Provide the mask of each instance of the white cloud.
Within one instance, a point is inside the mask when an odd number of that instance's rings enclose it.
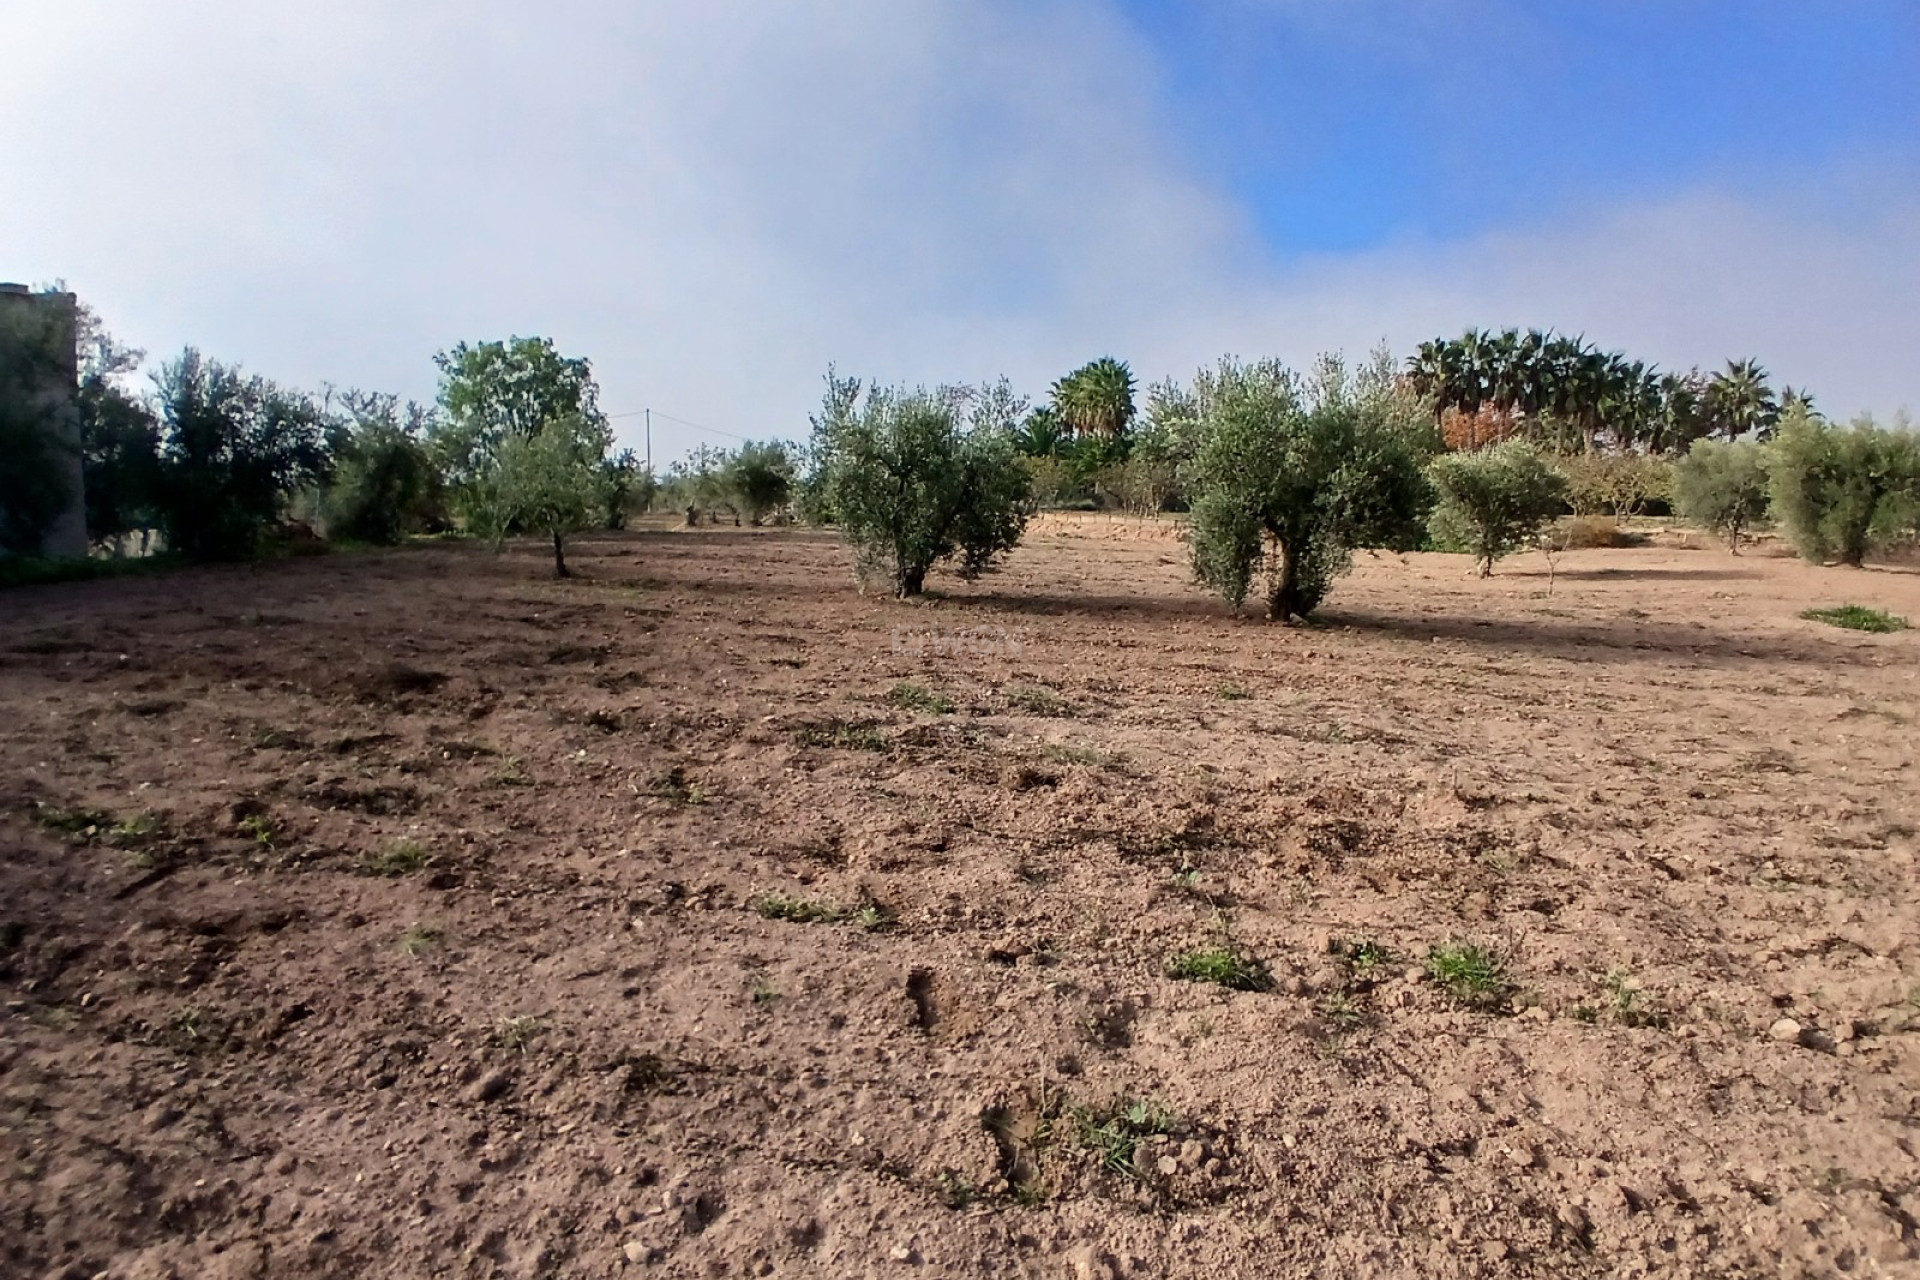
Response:
[[[55,6],[0,1],[0,29],[25,33],[22,71],[0,83],[0,172],[31,175],[32,198],[0,201],[0,273],[70,280],[128,338],[163,353],[188,341],[278,378],[432,393],[431,351],[461,339],[540,331],[596,361],[609,409],[653,408],[744,434],[802,435],[824,365],[911,382],[1008,374],[1035,393],[1070,364],[1111,351],[1149,377],[1183,373],[1227,350],[1304,360],[1320,347],[1398,346],[1471,324],[1556,324],[1671,365],[1753,354],[1836,410],[1920,402],[1911,352],[1920,348],[1920,203],[1913,182],[1826,175],[1870,210],[1802,198],[1749,203],[1708,190],[1462,243],[1398,246],[1306,262],[1278,263],[1258,240],[1249,213],[1186,166],[1164,126],[1154,55],[1101,0],[977,3],[960,0],[860,0],[828,6],[732,0],[682,6],[345,1],[302,7],[196,0],[161,6],[94,0]],[[669,457],[700,437],[661,424],[655,450]]]

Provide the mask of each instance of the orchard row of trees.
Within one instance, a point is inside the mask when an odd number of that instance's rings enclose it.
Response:
[[[1857,565],[1874,548],[1920,538],[1920,440],[1906,423],[1835,425],[1796,397],[1763,438],[1753,429],[1731,440],[1702,436],[1672,462],[1633,453],[1559,455],[1518,434],[1473,448],[1450,448],[1432,399],[1383,352],[1357,367],[1325,356],[1304,377],[1275,361],[1224,360],[1187,383],[1153,387],[1148,412],[1136,423],[1123,364],[1102,360],[1056,385],[1052,403],[1032,410],[1004,384],[919,391],[866,388],[830,372],[801,491],[818,494],[810,514],[844,529],[864,576],[881,575],[901,597],[920,593],[931,565],[949,561],[964,578],[979,574],[1015,545],[1036,502],[1037,460],[1083,457],[1127,440],[1162,467],[1190,507],[1189,539],[1194,577],[1238,607],[1258,590],[1278,621],[1310,615],[1361,548],[1406,550],[1424,546],[1471,553],[1484,576],[1500,557],[1529,546],[1555,547],[1548,527],[1571,510],[1630,514],[1651,497],[1669,498],[1690,518],[1737,541],[1748,526],[1769,513],[1806,558]]]
[[[1000,382],[924,390],[867,385],[832,372],[808,443],[746,442],[733,450],[699,449],[658,484],[628,451],[617,451],[589,364],[536,337],[458,345],[436,356],[440,393],[430,407],[362,391],[305,395],[187,351],[159,368],[143,392],[126,385],[139,360],[83,316],[79,408],[89,530],[97,544],[117,550],[157,529],[171,553],[202,560],[248,556],[290,524],[313,523],[329,538],[388,544],[417,533],[462,532],[496,542],[517,533],[550,539],[556,574],[567,575],[565,539],[584,527],[620,527],[635,508],[665,498],[692,523],[730,513],[735,523],[794,518],[837,526],[852,543],[861,575],[912,597],[942,562],[971,578],[1016,546],[1032,513],[1078,483],[1142,511],[1187,508],[1194,577],[1238,606],[1258,590],[1275,619],[1307,616],[1360,549],[1432,547],[1473,553],[1483,575],[1505,554],[1538,543],[1557,516],[1605,511],[1621,519],[1661,500],[1737,547],[1746,528],[1769,514],[1807,558],[1857,564],[1872,549],[1920,536],[1920,444],[1906,424],[1835,426],[1797,394],[1775,401],[1758,366],[1740,361],[1701,393],[1714,414],[1679,429],[1670,397],[1656,405],[1660,428],[1614,393],[1649,370],[1609,383],[1616,359],[1548,334],[1469,335],[1458,344],[1428,344],[1403,368],[1383,351],[1357,366],[1325,356],[1304,376],[1275,361],[1224,360],[1186,382],[1149,386],[1140,407],[1129,367],[1105,357],[1063,376],[1038,406]],[[18,478],[0,469],[0,528],[10,538],[31,523],[31,503],[8,504]],[[1463,416],[1505,427],[1485,438],[1457,435]],[[1706,422],[1677,460],[1656,450]]]

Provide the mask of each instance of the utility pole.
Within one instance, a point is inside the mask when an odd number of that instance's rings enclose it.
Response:
[[[644,410],[645,420],[645,442],[646,464],[649,475],[652,476],[651,447],[651,411],[649,407]]]

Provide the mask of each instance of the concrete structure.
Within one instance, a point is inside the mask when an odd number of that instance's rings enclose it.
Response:
[[[29,393],[44,401],[48,411],[45,418],[67,472],[72,501],[48,530],[41,552],[47,556],[78,557],[88,554],[78,402],[77,297],[71,293],[35,292],[21,284],[0,283],[0,318],[19,318],[18,308],[28,309],[51,330],[45,330],[50,358],[40,387]],[[31,326],[22,326],[19,332],[32,332]]]

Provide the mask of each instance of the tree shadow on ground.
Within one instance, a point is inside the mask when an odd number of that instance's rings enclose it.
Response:
[[[1809,636],[1773,635],[1728,636],[1702,627],[1643,619],[1583,623],[1549,619],[1494,619],[1442,614],[1397,615],[1335,608],[1316,613],[1315,626],[1336,627],[1419,642],[1450,641],[1571,660],[1629,661],[1633,660],[1788,663],[1813,663],[1836,666],[1858,663],[1856,648]]]

